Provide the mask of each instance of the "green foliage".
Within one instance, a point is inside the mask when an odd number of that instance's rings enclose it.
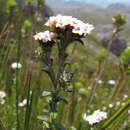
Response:
[[[107,55],[107,51],[105,49],[101,49],[100,53],[98,54],[97,58],[99,62],[103,62],[105,59]]]
[[[120,59],[121,64],[124,70],[127,74],[130,74],[130,48],[128,48],[130,47],[126,48]]]
[[[27,6],[30,6],[31,5],[39,7],[39,8],[43,8],[45,4],[44,0],[26,0],[25,2]]]
[[[118,27],[123,26],[126,22],[126,17],[124,16],[119,13],[117,15],[113,17],[113,20],[114,24],[118,26]]]
[[[30,21],[27,19],[26,19],[23,24],[22,29],[21,29],[23,37],[28,36],[28,34],[30,31],[32,25]]]
[[[55,126],[56,130],[65,130],[65,128],[62,124],[56,123]]]
[[[104,130],[110,126],[119,116],[121,116],[122,113],[127,110],[130,106],[130,98],[127,103],[117,111],[116,112],[113,116],[109,117],[111,118],[107,120],[104,124],[102,130]]]
[[[37,0],[37,4],[39,8],[43,8],[45,4],[45,1],[43,0]]]
[[[8,0],[7,5],[7,12],[10,12],[11,10],[16,8],[17,6],[16,2],[14,1],[16,0]]]
[[[76,82],[75,84],[75,88],[78,92],[82,87],[83,89],[83,86],[81,82]]]

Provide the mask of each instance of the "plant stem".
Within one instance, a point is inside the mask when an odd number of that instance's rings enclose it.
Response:
[[[107,108],[110,103],[112,100],[113,102],[114,98],[115,100],[118,94],[118,92],[122,82],[123,82],[124,78],[124,74],[121,68],[120,66],[120,76],[112,91],[112,94],[111,94],[107,104]]]
[[[6,130],[6,128],[4,126],[2,121],[0,119],[0,130]]]
[[[107,64],[108,57],[113,44],[113,42],[118,32],[118,28],[116,27],[115,27],[113,32],[112,37],[109,43],[108,44],[107,50],[107,54],[105,59],[102,65],[102,67],[100,64],[100,69],[99,73],[97,73],[95,77],[96,77],[96,79],[94,78],[91,85],[92,89],[89,96],[87,101],[87,105],[85,106],[87,106],[92,103],[96,89],[98,85],[98,79],[99,81],[102,76],[104,72],[106,64]]]

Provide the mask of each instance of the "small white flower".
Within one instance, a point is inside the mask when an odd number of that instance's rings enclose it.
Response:
[[[26,106],[27,102],[27,99],[25,99],[17,105],[20,107],[22,107]]]
[[[11,64],[11,68],[14,69],[18,68],[18,69],[22,68],[22,65],[19,63],[15,63],[17,62]]]
[[[93,88],[90,86],[88,86],[88,90],[91,90]]]
[[[23,102],[24,105],[28,104],[27,103],[27,99],[24,99]]]
[[[126,93],[123,98],[125,101],[128,97],[128,95]]]
[[[5,100],[6,94],[4,91],[0,91],[0,104],[3,105],[5,104]]]
[[[30,95],[32,95],[32,90],[30,90]]]
[[[71,130],[78,130],[73,126],[71,126]]]
[[[110,80],[109,79],[108,84],[113,85],[115,85],[116,81],[115,83],[115,80]]]
[[[5,104],[5,99],[0,99],[0,104],[3,105]]]
[[[101,110],[98,110],[94,111],[95,112],[91,115],[88,115],[88,117],[85,113],[83,116],[83,119],[86,121],[88,121],[90,125],[94,125],[93,124],[101,122],[103,120],[107,119],[107,113],[105,112],[99,111]]]
[[[127,103],[123,102],[122,105],[123,106]]]
[[[18,105],[20,107],[24,107],[24,105],[21,101]]]
[[[0,91],[0,98],[5,98],[6,97],[6,93],[4,91]]]
[[[102,84],[102,80],[98,80],[98,84]]]
[[[120,104],[120,101],[117,101],[116,104],[116,106],[120,106],[121,102]]]
[[[0,91],[0,104],[3,105],[5,104],[5,100],[6,94],[4,91]]]
[[[113,106],[113,104],[109,104],[109,108],[112,108]]]
[[[106,106],[104,106],[103,109],[104,112],[106,110]]]
[[[47,91],[43,91],[42,94],[43,97],[51,95],[51,92]]]
[[[128,111],[128,114],[130,114],[130,108]]]
[[[78,102],[82,101],[82,97],[78,97],[77,101],[78,99]]]

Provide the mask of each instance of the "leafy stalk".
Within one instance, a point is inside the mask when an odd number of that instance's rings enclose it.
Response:
[[[32,108],[33,95],[33,91],[31,95],[30,91],[31,89],[30,90],[31,84],[31,76],[29,77],[28,90],[27,101],[26,112],[25,117],[24,130],[29,130],[29,126],[31,114]]]

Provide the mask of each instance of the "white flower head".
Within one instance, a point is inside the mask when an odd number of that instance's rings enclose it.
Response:
[[[49,18],[49,20],[44,24],[47,26],[51,27],[53,29],[59,28],[64,30],[67,29],[73,33],[73,34],[77,34],[81,36],[86,36],[94,29],[93,25],[92,25],[88,23],[84,23],[83,21],[76,19],[78,18],[74,18],[71,16],[63,16],[59,14],[57,16],[53,16]]]
[[[41,32],[36,34],[36,35],[33,36],[35,40],[43,43],[51,43],[55,41],[55,34],[54,33],[49,31],[44,31],[46,32]]]
[[[99,111],[101,110],[98,110],[94,111],[95,112],[91,115],[88,115],[88,117],[85,113],[83,116],[83,118],[86,122],[87,120],[90,125],[91,125],[101,122],[103,120],[107,119],[107,113],[105,112]]]
[[[115,80],[109,80],[108,83],[110,85],[115,85],[116,81],[115,83]]]
[[[22,65],[19,63],[14,62],[14,63],[11,64],[11,68],[14,69],[18,68],[18,69],[22,68]]]

